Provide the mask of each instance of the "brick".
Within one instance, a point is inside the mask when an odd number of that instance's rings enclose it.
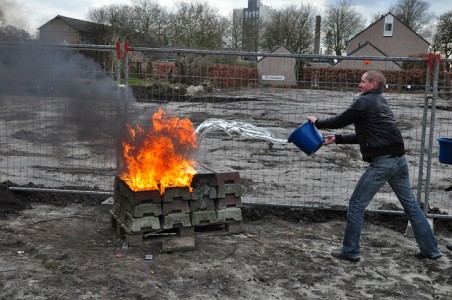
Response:
[[[125,230],[129,233],[138,232],[149,230],[161,230],[160,222],[159,218],[154,216],[149,216],[138,218],[133,218],[131,214],[125,210],[121,210],[121,213],[119,218],[122,223],[126,226]]]
[[[178,235],[181,237],[193,237],[194,235],[194,227],[192,226],[190,227],[182,227],[178,228]]]
[[[168,202],[164,202],[162,205],[162,213],[163,215],[167,215],[171,213],[188,213],[191,211],[190,210],[188,202],[190,201],[182,200],[174,200],[176,201]]]
[[[176,237],[174,238],[168,239],[163,241],[162,244],[161,248],[161,252],[168,252],[183,251],[187,251],[194,250],[195,248],[195,244],[194,237]]]
[[[237,233],[241,232],[241,222],[229,222],[231,223],[226,223],[225,228],[229,233]]]
[[[198,200],[194,200],[188,201],[190,209],[191,212],[200,211],[213,211],[215,210],[215,206],[214,199],[202,198],[204,199]]]
[[[189,227],[191,226],[190,215],[189,213],[173,213],[171,214],[165,215],[161,217],[161,226],[163,230],[169,229],[183,227]]]
[[[162,202],[162,198],[158,190],[140,191],[132,191],[128,185],[122,180],[117,177],[115,179],[115,185],[116,189],[120,192],[122,196],[128,199],[132,205],[136,205],[143,202],[160,203]]]
[[[229,208],[218,210],[216,210],[217,220],[218,223],[224,223],[228,222],[241,221],[242,219],[242,215],[241,210],[240,208],[232,207],[234,208]]]
[[[226,196],[231,196],[240,197],[241,195],[241,188],[240,184],[225,184],[223,185],[219,185],[217,188],[217,198],[226,198]]]
[[[164,202],[169,202],[179,200],[191,200],[192,198],[191,191],[190,193],[189,187],[171,187],[165,189],[165,192],[162,198],[163,203]]]
[[[190,214],[191,218],[191,222],[193,226],[199,226],[216,224],[217,222],[216,212],[214,211],[197,211],[195,212],[191,212]]]
[[[126,234],[126,236],[125,240],[128,245],[129,246],[131,247],[136,246],[140,246],[144,244],[144,238],[142,234]]]
[[[240,207],[244,206],[242,204],[241,197],[237,197],[233,195],[226,195],[226,197],[224,198],[215,199],[214,201],[216,210],[217,209],[223,209],[231,207]]]

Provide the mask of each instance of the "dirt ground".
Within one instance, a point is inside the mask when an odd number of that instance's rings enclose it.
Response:
[[[414,239],[404,236],[407,222],[405,217],[393,215],[367,215],[362,238],[362,259],[358,264],[334,259],[329,255],[331,249],[340,246],[345,220],[344,212],[266,207],[243,207],[242,231],[237,234],[230,234],[221,227],[205,227],[195,231],[195,251],[161,253],[152,238],[147,238],[143,246],[127,247],[112,228],[109,214],[101,211],[101,203],[106,197],[69,194],[13,192],[7,190],[5,181],[0,189],[0,299],[327,299],[452,299],[452,253],[445,248],[445,244],[452,239],[452,222],[435,219],[435,232],[444,256],[438,260],[419,260],[412,256],[418,251]],[[146,259],[146,255],[152,255],[152,259]]]

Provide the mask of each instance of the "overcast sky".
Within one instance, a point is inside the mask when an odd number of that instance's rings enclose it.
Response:
[[[97,8],[111,4],[130,4],[131,0],[0,0],[0,8],[7,23],[29,31],[32,35],[36,33],[37,28],[58,15],[85,20],[87,20],[87,13],[90,8]],[[394,0],[371,1],[367,0],[354,0],[357,9],[367,20],[367,24],[371,21],[371,17],[377,13],[385,13]],[[282,8],[292,4],[297,5],[301,3],[310,4],[318,8],[321,15],[327,4],[337,2],[334,0],[261,0],[262,3],[276,9]],[[217,8],[220,14],[226,16],[231,15],[234,8],[246,8],[249,0],[208,0],[207,2],[213,7]],[[430,11],[438,15],[450,10],[452,10],[452,0],[430,0]],[[170,9],[180,0],[157,0],[164,6]]]

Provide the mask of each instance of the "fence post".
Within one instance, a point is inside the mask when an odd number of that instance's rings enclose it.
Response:
[[[116,44],[117,55],[116,68],[116,78],[118,86],[119,89],[119,87],[121,82],[120,79],[120,60],[121,56],[120,41],[117,41]]]
[[[431,115],[430,124],[429,140],[428,155],[427,167],[426,186],[425,194],[424,213],[428,214],[430,185],[431,169],[432,152],[433,138],[435,121],[436,105],[436,101],[438,94],[438,89],[439,69],[440,55],[438,54],[433,58],[434,66],[434,75],[433,86]]]
[[[425,141],[426,135],[427,120],[428,110],[428,103],[431,98],[429,95],[430,91],[430,84],[432,68],[432,64],[433,54],[429,53],[427,60],[427,71],[426,75],[425,94],[424,104],[423,111],[422,128],[421,139],[420,154],[419,161],[418,178],[417,197],[417,201],[419,205],[421,204],[422,190],[423,173],[424,163]]]

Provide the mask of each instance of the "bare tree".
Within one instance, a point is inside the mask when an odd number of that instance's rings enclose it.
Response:
[[[435,18],[435,14],[428,11],[430,7],[430,3],[426,1],[418,0],[396,0],[395,4],[392,5],[389,10],[391,12],[401,21],[407,26],[414,31],[425,38],[431,37],[432,33],[432,26],[429,26]]]
[[[0,41],[6,41],[23,42],[32,41],[32,39],[29,33],[25,30],[16,27],[11,25],[2,26],[4,25],[0,26]]]
[[[110,5],[100,8],[96,9],[92,9],[88,11],[88,19],[95,23],[106,25],[108,26],[107,38],[112,42],[119,40],[123,40],[134,41],[136,34],[136,24],[134,12],[133,8],[127,5]]]
[[[346,50],[346,45],[347,41],[363,29],[364,29],[364,20],[355,9],[352,0],[338,0],[335,4],[327,5],[327,11],[325,20],[323,24],[323,32],[331,38],[325,40],[326,49],[327,48],[333,49],[336,55],[342,55]]]
[[[299,7],[292,5],[283,9],[273,11],[270,22],[264,25],[264,32],[262,38],[262,48],[266,50],[270,50],[278,46],[283,45],[298,53],[312,53],[315,24],[315,17],[316,11],[311,5],[301,5]]]
[[[168,12],[155,0],[132,0],[132,4],[134,9],[135,20],[136,24],[136,29],[142,37],[145,37],[149,40],[148,45],[151,44],[156,43],[160,45],[168,45],[169,42],[167,34],[168,25]]]
[[[439,17],[439,19],[433,41],[433,51],[438,51],[442,53],[444,57],[448,58],[452,56],[452,9],[451,11],[446,12]],[[450,64],[446,64],[447,68],[447,71],[450,71]]]
[[[229,33],[231,41],[231,47],[238,50],[241,49],[242,45],[243,23],[243,14],[241,10],[237,10],[235,11],[234,11],[231,17],[231,25]]]
[[[224,38],[226,35],[229,24],[229,22],[226,18],[219,15],[217,9],[209,6],[207,2],[202,3],[194,2],[189,2],[191,3],[180,1],[182,2],[177,3],[177,10],[170,16],[170,25],[171,45],[177,47],[182,47],[206,49],[218,49],[223,47],[225,43]]]

